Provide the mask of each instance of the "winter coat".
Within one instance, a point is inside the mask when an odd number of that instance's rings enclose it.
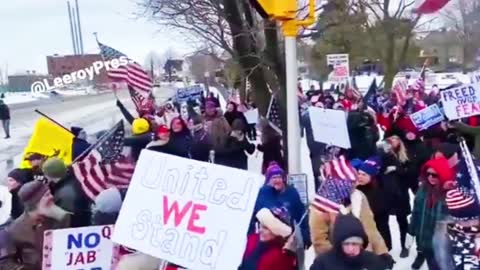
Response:
[[[313,156],[325,154],[326,144],[318,142],[314,140],[313,130],[311,124],[310,117],[308,109],[301,117],[301,124],[305,129],[306,138],[307,142],[307,145],[310,151],[310,156]]]
[[[254,207],[253,216],[252,220],[251,220],[248,232],[250,234],[255,232],[255,228],[256,220],[255,216],[257,212],[263,208],[281,207],[285,207],[289,212],[292,218],[296,223],[300,222],[306,210],[304,205],[297,190],[293,186],[287,185],[285,191],[281,192],[281,193],[277,191],[272,187],[268,185],[264,185],[260,190]],[[306,246],[310,246],[310,233],[307,221],[308,221],[308,213],[300,225],[302,236]]]
[[[389,155],[382,158],[383,164],[382,173],[378,179],[379,185],[383,193],[384,202],[388,207],[389,214],[393,214],[401,216],[406,216],[411,213],[410,200],[408,190],[409,186],[408,183],[404,177],[404,165],[398,161],[395,156]]]
[[[248,236],[247,245],[243,262],[239,269],[240,270],[296,270],[296,259],[293,253],[290,252],[283,249],[284,243],[277,239],[267,242],[260,242],[258,234],[253,234]]]
[[[122,114],[129,123],[132,124],[135,119],[132,115],[126,108],[121,101],[117,99],[116,104],[119,108]]]
[[[69,212],[74,213],[71,217],[71,228],[89,226],[91,223],[91,215],[90,204],[91,202],[84,192],[79,181],[77,180],[75,176],[71,170],[69,170],[66,176],[56,183],[50,182],[50,190],[54,198],[54,201],[56,205]]]
[[[192,139],[192,143],[190,149],[190,154],[192,159],[200,161],[209,162],[210,152],[213,148],[213,145],[211,141],[210,137],[204,130],[200,130],[195,132]]]
[[[409,230],[410,234],[416,237],[417,249],[428,252],[433,252],[433,247],[432,242],[435,228],[438,221],[443,221],[448,214],[448,211],[445,204],[445,200],[440,198],[430,209],[427,204],[428,193],[426,185],[422,185],[416,193],[414,203]]]
[[[405,180],[405,184],[415,192],[418,188],[421,169],[424,164],[428,161],[432,153],[427,147],[426,144],[419,139],[412,141],[405,141],[405,145],[407,150],[409,161],[402,165],[403,169],[401,176],[401,178]]]
[[[218,150],[215,153],[215,163],[218,164],[240,169],[247,170],[248,168],[248,157],[245,153],[246,150],[249,154],[253,154],[255,150],[255,145],[248,142],[248,140],[244,138],[243,141],[238,141],[238,139],[231,136],[227,140],[227,141],[224,149]]]
[[[257,149],[262,152],[263,152],[262,171],[262,173],[264,173],[266,169],[272,161],[275,161],[281,168],[285,168],[284,160],[282,154],[281,150],[282,148],[280,141],[280,137],[276,136],[272,140],[267,142],[263,144],[258,144]]]
[[[389,269],[384,261],[377,255],[369,251],[363,250],[356,258],[348,258],[344,253],[342,249],[342,242],[351,237],[361,237],[364,241],[364,246],[368,246],[368,238],[364,229],[361,223],[350,215],[348,215],[337,219],[337,221],[333,230],[332,237],[333,247],[328,251],[318,256],[315,260],[310,268],[310,270],[377,270]]]
[[[172,154],[180,157],[189,158],[190,156],[189,151],[190,153],[190,147],[192,139],[191,135],[187,132],[182,132],[178,134],[174,133],[172,133],[169,141],[170,148],[172,152]]]
[[[16,259],[22,262],[26,270],[42,270],[42,261],[44,232],[48,230],[60,229],[69,227],[69,219],[67,215],[62,221],[58,221],[47,218],[43,219],[41,223],[36,223],[27,213],[23,213],[20,217],[13,221],[6,229],[11,239],[13,244],[17,250]]]
[[[10,118],[10,111],[8,105],[2,102],[0,105],[0,120],[9,120]]]
[[[378,255],[386,254],[388,251],[386,245],[377,228],[371,208],[365,195],[361,191],[355,190],[350,197],[352,202],[350,207],[352,214],[360,220],[368,236],[369,244],[366,249],[367,251],[371,251]],[[329,214],[320,211],[311,205],[310,210],[309,221],[312,243],[314,247],[315,253],[317,255],[327,252],[332,246],[330,235],[334,228],[333,222],[330,218]]]
[[[245,132],[247,131],[248,123],[248,122],[246,118],[242,112],[238,111],[237,106],[235,103],[229,103],[234,105],[234,110],[231,112],[225,112],[224,116],[230,126],[233,124],[234,120],[239,119],[241,120],[245,127],[243,131]]]
[[[166,141],[162,140],[157,140],[150,142],[146,147],[146,149],[166,154],[174,155],[176,154],[175,150],[170,142],[170,140]]]
[[[379,137],[378,129],[375,123],[375,120],[371,114],[367,112],[359,111],[353,111],[348,113],[347,122],[347,126],[350,140],[351,144],[351,148],[348,153],[348,159],[358,158],[364,160],[374,155],[376,151],[376,142],[378,141]]]
[[[131,155],[134,160],[137,161],[139,157],[141,150],[142,150],[152,141],[154,137],[153,133],[149,132],[146,133],[138,135],[134,135],[130,137],[125,138],[124,141],[124,145],[127,146],[131,147]]]
[[[72,148],[73,148],[72,155],[72,159],[74,160],[83,153],[90,147],[90,144],[86,141],[82,139],[76,138],[74,138]]]

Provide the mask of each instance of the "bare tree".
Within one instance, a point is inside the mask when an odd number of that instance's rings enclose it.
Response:
[[[456,32],[458,41],[461,44],[463,53],[463,59],[462,66],[465,72],[469,68],[473,67],[475,63],[475,58],[476,52],[480,44],[480,0],[454,0],[442,13],[442,14],[446,28],[451,28]]]

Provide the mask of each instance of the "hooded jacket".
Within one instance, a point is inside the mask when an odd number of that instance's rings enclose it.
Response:
[[[366,250],[371,251],[378,255],[389,253],[387,247],[376,226],[373,214],[366,197],[360,190],[354,190],[350,197],[351,203],[350,209],[352,214],[359,219],[363,226],[368,237],[369,243]],[[317,255],[327,252],[332,246],[332,240],[329,236],[334,229],[334,223],[329,214],[320,211],[311,205],[310,209],[309,220],[311,238],[315,253]]]
[[[380,257],[369,251],[362,250],[360,254],[353,258],[347,257],[342,250],[342,242],[351,237],[362,237],[364,244],[363,248],[365,249],[369,244],[367,235],[360,221],[352,215],[340,215],[336,218],[335,227],[332,234],[333,247],[327,252],[317,257],[309,270],[356,270],[360,269],[365,270],[379,270],[388,269],[387,266]]]
[[[231,104],[235,107],[234,108],[233,111],[229,112],[230,111],[225,112],[224,116],[230,126],[232,126],[233,122],[237,119],[240,119],[244,125],[244,127],[243,131],[245,132],[247,131],[248,123],[246,119],[246,118],[242,112],[238,111],[238,107],[236,103],[232,102],[228,103]]]

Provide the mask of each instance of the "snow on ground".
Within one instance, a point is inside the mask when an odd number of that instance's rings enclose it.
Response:
[[[13,104],[24,103],[34,101],[38,99],[39,98],[34,96],[29,92],[25,92],[23,93],[7,93],[5,94],[5,98],[3,99],[6,104]]]

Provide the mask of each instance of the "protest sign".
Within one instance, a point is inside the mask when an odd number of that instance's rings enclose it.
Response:
[[[328,54],[327,57],[327,65],[333,67],[333,71],[330,79],[334,81],[343,81],[348,79],[349,77],[349,54]]]
[[[475,71],[477,72],[472,72],[471,77],[471,82],[475,84],[476,83],[480,83],[480,71]]]
[[[307,175],[305,174],[289,174],[287,177],[287,182],[288,184],[293,186],[297,190],[304,205],[308,205],[308,186]]]
[[[44,244],[43,253],[42,270],[72,270],[111,269],[113,250],[113,244],[110,238],[113,231],[113,225],[96,226],[45,231],[44,237]]]
[[[259,189],[264,181],[263,176],[246,171],[169,155],[144,149],[141,154],[116,224],[113,238],[115,242],[136,250],[190,269],[199,270],[235,270],[240,265],[246,245],[246,235]]]
[[[249,125],[250,124],[257,124],[258,122],[259,116],[258,109],[252,109],[254,110],[249,110],[245,112],[244,111],[244,115]]]
[[[349,149],[351,147],[347,125],[346,120],[347,116],[345,112],[340,110],[322,109],[323,108],[310,107],[309,110],[311,124],[315,141],[323,143],[340,147],[345,149]]]
[[[200,85],[194,85],[188,87],[182,88],[178,88],[176,92],[176,99],[179,103],[188,101],[189,100],[195,100],[200,99],[203,94],[203,87]]]
[[[446,90],[440,92],[441,96],[441,100],[445,114],[449,120],[453,120],[480,114],[480,84],[476,83],[477,84],[466,84],[453,88]]]
[[[414,123],[418,130],[424,130],[444,120],[444,116],[437,104],[433,104],[421,110],[410,115],[410,117],[413,123]]]

